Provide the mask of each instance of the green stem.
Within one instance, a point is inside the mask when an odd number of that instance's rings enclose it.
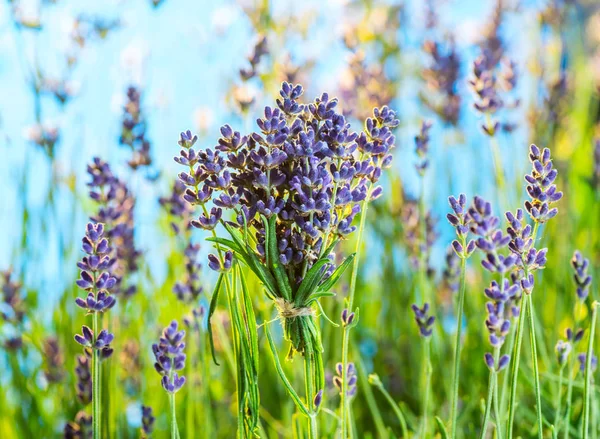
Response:
[[[367,196],[361,204],[361,216],[357,235],[354,260],[353,260],[351,277],[346,305],[348,310],[351,311],[353,304],[356,287],[362,239],[366,222],[368,207],[368,203],[371,191],[370,188],[367,192]],[[349,405],[347,402],[347,380],[342,380],[342,386],[340,408],[341,432],[341,439],[346,439],[348,434],[348,428],[347,424]],[[342,345],[342,370],[346,371],[348,362],[348,353],[349,335],[351,326],[344,326],[343,330]]]
[[[170,415],[170,425],[171,439],[179,439],[179,434],[177,424],[176,416],[175,395],[174,393],[169,393]]]
[[[309,430],[308,439],[318,439],[318,432],[316,418],[316,410],[314,406],[314,401],[313,399],[315,395],[313,377],[313,372],[312,368],[313,362],[313,354],[311,350],[305,353],[304,360],[305,381],[306,395],[306,403],[310,413],[311,411],[308,422]]]
[[[401,437],[408,438],[408,430],[406,420],[399,406],[389,393],[385,388],[379,378],[378,376],[372,384],[379,389],[390,405],[396,416],[397,417],[401,427],[402,435]]]
[[[432,369],[430,361],[430,342],[429,338],[424,340],[424,346],[423,363],[425,376],[424,383],[424,392],[423,409],[422,407],[423,412],[421,430],[421,437],[425,438],[426,437],[428,422],[428,411],[430,391],[431,383],[431,379]]]
[[[523,298],[519,314],[515,348],[513,354],[514,359],[512,364],[511,375],[510,402],[509,400],[509,415],[507,429],[507,435],[508,439],[512,439],[513,426],[515,414],[516,394],[520,359],[520,355],[522,343],[525,317],[525,314],[527,310],[527,301]]]
[[[507,402],[506,397],[511,376],[510,370],[507,370],[504,376],[502,388],[500,401],[500,405],[501,413],[506,414],[507,410],[506,406]],[[516,335],[515,331],[510,331],[509,337],[508,348],[507,352],[513,352],[515,345]],[[511,328],[514,322],[515,321],[511,322]]]
[[[573,382],[573,378],[572,361],[573,353],[569,354],[568,367],[568,382],[566,402],[566,409],[564,427],[565,425],[564,436],[563,434],[564,439],[568,439],[570,432],[571,406],[572,398]]]
[[[493,397],[494,391],[494,379],[495,371],[490,369],[490,374],[486,404],[480,439],[485,439],[490,416]]]
[[[100,353],[98,349],[92,348],[93,386],[92,392],[93,434],[93,439],[101,439],[101,402],[100,398],[101,378]],[[93,315],[93,332],[95,337],[97,337],[99,333],[98,328],[98,314],[96,311]]]
[[[497,439],[503,439],[501,424],[502,424],[500,415],[499,406],[498,380],[498,373],[494,371],[493,378],[494,384],[494,388],[493,392],[494,394],[493,398],[494,414],[496,426],[496,433]],[[495,347],[495,364],[498,364],[500,353],[500,349]]]
[[[454,438],[456,437],[456,429],[457,411],[460,376],[460,362],[461,342],[463,318],[464,301],[466,286],[466,278],[465,274],[466,268],[466,258],[461,256],[461,262],[460,285],[458,301],[457,318],[457,324],[454,351],[454,362],[452,386],[451,414],[450,419],[451,432],[449,437]],[[462,243],[464,248],[466,239],[463,238]]]
[[[537,355],[536,341],[535,324],[532,294],[526,294],[526,300],[528,301],[527,312],[529,318],[531,351],[533,363],[534,381],[534,385],[536,401],[536,406],[538,430],[538,438],[543,439],[543,425],[541,403],[541,394],[539,378],[539,369]]]
[[[347,369],[348,359],[348,342],[350,327],[346,325],[343,329],[342,340],[342,375],[342,385],[340,407],[341,431],[341,438],[344,439],[348,438],[347,427],[347,413],[349,409],[348,404],[348,400],[346,380],[345,373]]]
[[[583,421],[583,439],[588,439],[589,435],[590,405],[590,390],[592,367],[593,344],[595,333],[595,324],[597,315],[597,311],[599,303],[595,301],[592,305],[592,313],[590,325],[590,332],[586,356],[586,360],[584,382],[584,398]]]
[[[560,368],[557,394],[555,407],[556,407],[555,413],[554,424],[554,437],[558,437],[559,427],[559,423],[561,408],[562,397],[563,377],[565,365],[563,364]]]

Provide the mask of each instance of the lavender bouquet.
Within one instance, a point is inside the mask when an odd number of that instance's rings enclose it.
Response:
[[[231,285],[226,273],[241,261],[260,279],[266,295],[273,303],[282,322],[285,338],[290,344],[288,359],[299,353],[305,358],[306,402],[302,402],[278,365],[278,372],[300,411],[310,418],[310,436],[317,437],[315,417],[318,409],[315,399],[324,388],[323,347],[315,312],[321,298],[335,295],[330,291],[353,260],[354,255],[349,255],[338,266],[334,257],[335,246],[357,229],[352,222],[360,211],[360,204],[377,198],[383,191],[376,184],[384,168],[390,164],[394,138],[391,129],[399,124],[394,112],[386,107],[373,110],[373,117],[366,120],[364,131],[359,134],[352,131],[344,116],[336,111],[337,101],[324,93],[308,105],[298,101],[304,91],[301,86],[283,82],[276,108],[266,107],[262,118],[257,119],[258,131],[244,136],[227,125],[221,128],[221,136],[215,149],[196,151],[193,146],[197,138],[189,132],[182,133],[179,143],[183,148],[176,161],[190,169],[178,175],[188,187],[183,197],[189,202],[202,207],[203,212],[192,226],[214,231],[210,241],[217,245],[218,255],[209,256],[210,266],[221,273],[208,315],[215,310],[220,284],[233,288],[242,272],[235,269]],[[252,334],[255,322],[246,318],[241,332],[251,334],[243,340],[240,357],[251,357],[257,342]],[[278,359],[267,325],[265,329],[276,364]],[[217,236],[214,230],[220,223],[230,236]],[[258,364],[243,359],[255,375]],[[225,220],[224,211],[230,213],[232,220]]]

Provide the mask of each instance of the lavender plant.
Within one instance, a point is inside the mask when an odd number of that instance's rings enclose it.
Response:
[[[533,273],[545,266],[547,249],[537,250],[534,246],[539,226],[555,216],[559,210],[552,206],[562,198],[562,192],[558,191],[554,183],[557,176],[557,170],[553,167],[548,147],[540,150],[536,145],[531,144],[529,154],[529,159],[532,165],[532,172],[524,177],[527,183],[526,189],[530,199],[525,201],[524,206],[534,224],[533,231],[530,225],[525,225],[523,212],[518,209],[516,215],[506,214],[510,226],[508,230],[511,237],[510,250],[516,257],[517,270],[512,277],[519,282],[525,298],[521,307],[517,331],[512,372],[512,377],[508,425],[508,438],[512,438],[521,345],[524,325],[524,316],[528,316],[530,332],[530,342],[532,354],[536,402],[538,437],[542,439],[543,433],[541,398],[536,341],[535,322],[532,295],[535,279]]]
[[[105,329],[100,330],[100,315],[113,307],[117,299],[110,293],[118,281],[112,275],[110,270],[115,261],[108,256],[111,251],[108,239],[104,237],[104,225],[100,223],[88,223],[85,235],[82,241],[82,249],[86,254],[77,265],[80,270],[80,278],[76,283],[83,290],[88,292],[87,297],[76,299],[76,304],[87,312],[93,319],[92,329],[84,325],[82,329],[82,334],[75,334],[75,341],[84,347],[86,355],[91,356],[93,377],[92,404],[93,433],[94,439],[101,437],[101,417],[102,411],[100,390],[101,386],[101,361],[111,356],[114,350],[109,346],[115,337]]]
[[[578,326],[583,323],[578,321],[578,317],[581,313],[589,294],[589,289],[593,278],[588,274],[589,260],[582,255],[580,251],[576,249],[571,260],[571,265],[573,272],[573,279],[575,286],[575,304],[573,310],[573,327],[566,330],[566,341],[559,341],[565,348],[568,361],[567,366],[568,382],[566,400],[566,411],[564,421],[564,438],[567,439],[570,435],[573,385],[577,370],[574,366],[574,355],[569,355],[578,345],[582,340],[584,336],[584,329]],[[559,430],[560,425],[557,425],[555,429]],[[593,327],[594,319],[592,319],[592,323],[591,327]],[[581,365],[581,359],[577,357]],[[587,399],[583,402],[587,403]]]
[[[178,439],[180,436],[176,417],[175,394],[182,388],[186,381],[185,377],[177,373],[184,368],[186,356],[184,352],[185,344],[183,341],[185,334],[184,330],[179,331],[177,321],[172,321],[163,331],[158,343],[152,344],[152,349],[155,359],[154,367],[161,377],[161,384],[163,388],[169,395],[170,417],[170,433],[171,439]]]
[[[456,434],[456,426],[459,388],[460,380],[460,359],[462,332],[463,313],[466,285],[466,265],[467,259],[471,256],[475,249],[475,240],[468,240],[468,234],[472,219],[468,213],[466,207],[467,200],[465,194],[460,194],[458,199],[452,196],[448,200],[453,213],[447,214],[447,218],[450,223],[455,229],[458,238],[452,242],[452,255],[456,255],[460,260],[460,277],[458,289],[457,319],[457,323],[454,347],[454,358],[450,420],[451,437],[454,438]]]
[[[382,189],[374,185],[381,176],[382,168],[390,165],[394,137],[390,130],[398,124],[394,112],[386,107],[374,110],[374,117],[367,119],[365,131],[359,135],[351,131],[343,115],[336,113],[337,99],[332,99],[325,93],[308,105],[297,102],[303,92],[302,86],[283,83],[276,109],[265,107],[264,118],[256,120],[260,131],[243,136],[227,125],[221,128],[222,136],[216,149],[196,152],[192,147],[196,139],[190,132],[182,133],[180,144],[183,148],[177,162],[189,168],[189,172],[181,172],[179,177],[187,185],[186,200],[202,207],[204,213],[191,225],[213,231],[214,238],[208,239],[217,244],[218,255],[212,255],[209,260],[212,268],[221,272],[221,280],[234,257],[242,262],[261,280],[268,298],[272,300],[282,321],[285,339],[290,342],[289,359],[297,352],[305,357],[306,405],[297,404],[300,400],[282,375],[284,383],[300,409],[310,420],[310,437],[317,437],[315,418],[318,410],[313,403],[314,396],[323,388],[322,344],[313,309],[320,298],[332,295],[330,290],[353,260],[354,255],[349,256],[337,268],[332,253],[337,243],[357,229],[351,223],[363,207],[360,230],[364,228],[364,205],[382,194]],[[213,230],[220,222],[232,239],[217,237]],[[234,221],[223,221],[223,210],[229,210],[234,216]],[[348,302],[351,310],[354,287],[352,287]],[[207,205],[212,199],[214,205],[209,212]],[[224,257],[220,247],[229,248]],[[348,361],[343,353],[343,364]]]

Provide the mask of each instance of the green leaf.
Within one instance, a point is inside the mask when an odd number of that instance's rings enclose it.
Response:
[[[442,439],[447,439],[450,437],[442,420],[437,416],[436,415],[435,420],[441,435]]]
[[[287,378],[283,369],[280,362],[277,351],[268,327],[268,323],[264,323],[264,328],[276,370],[293,401],[294,401],[299,410],[305,415],[310,417],[310,412],[297,393],[293,388],[291,384]]]
[[[317,292],[324,292],[328,291],[335,286],[341,276],[350,265],[352,262],[356,254],[354,253],[346,258],[336,269],[329,278],[318,287]]]
[[[336,238],[326,249],[320,256],[320,259],[325,258],[327,258],[334,248],[339,241],[339,238]]]
[[[224,273],[221,273],[218,279],[213,292],[210,303],[208,317],[208,323],[207,327],[212,357],[215,364],[220,365],[217,360],[215,352],[212,327],[211,319],[216,309],[219,294],[221,285],[224,277]]]
[[[321,292],[317,291],[310,296],[309,297],[306,302],[307,305],[309,305],[321,298],[324,297],[332,297],[336,296],[336,294],[332,292],[328,291]]]
[[[276,230],[276,216],[274,215],[268,220],[263,215],[263,221],[265,224],[265,236],[269,236],[266,239],[266,250],[271,257],[267,259],[270,261],[270,267],[274,275],[282,296],[288,302],[292,300],[292,289],[289,282],[287,274],[283,266],[279,263]]]
[[[231,250],[232,250],[236,253],[241,255],[245,255],[246,254],[245,250],[244,250],[240,247],[234,241],[219,237],[210,237],[205,239],[207,240],[205,241],[213,242],[230,249]]]
[[[247,257],[244,261],[248,266],[257,276],[272,296],[278,296],[274,278],[270,272],[263,265],[256,255],[255,251],[246,244],[243,239],[241,233],[226,223],[225,227],[232,237],[235,243],[241,248],[246,250]]]
[[[242,289],[244,308],[247,322],[246,322],[250,338],[252,353],[252,357],[257,375],[259,370],[259,357],[258,338],[255,315],[252,302],[243,272],[240,269],[240,274]]]
[[[310,296],[313,293],[325,274],[324,266],[331,263],[327,258],[321,258],[316,262],[306,274],[296,294],[295,302],[297,306],[304,306],[306,298]]]

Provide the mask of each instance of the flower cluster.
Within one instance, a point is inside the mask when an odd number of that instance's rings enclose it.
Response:
[[[183,197],[186,187],[180,180],[175,180],[171,192],[168,197],[162,197],[158,200],[160,204],[173,218],[170,224],[174,232],[178,234],[183,230],[188,230],[190,227],[190,221],[193,210],[192,206]]]
[[[90,358],[84,355],[78,355],[76,359],[77,363],[75,368],[75,372],[77,379],[76,386],[77,394],[77,398],[80,403],[85,406],[91,403],[92,399],[92,392],[93,388],[90,364]]]
[[[155,417],[153,416],[153,412],[151,407],[142,405],[141,409],[142,411],[142,427],[141,431],[142,435],[142,439],[150,439],[152,433],[154,428]]]
[[[230,210],[234,215],[236,221],[228,225],[253,231],[256,244],[256,252],[262,263],[270,262],[267,257],[265,219],[271,222],[277,239],[272,258],[284,266],[292,289],[296,290],[304,275],[323,254],[329,245],[353,232],[356,227],[351,223],[360,211],[360,202],[377,198],[382,192],[381,187],[375,187],[383,168],[389,166],[395,139],[390,130],[399,124],[394,112],[386,107],[374,110],[373,117],[367,119],[365,131],[359,134],[352,132],[344,116],[336,111],[337,99],[332,99],[325,93],[309,104],[303,104],[298,101],[303,92],[302,86],[283,83],[276,108],[266,107],[263,118],[257,120],[259,131],[245,136],[226,125],[221,128],[221,137],[216,148],[197,151],[192,147],[198,138],[189,132],[182,133],[179,143],[183,150],[175,160],[188,168],[187,172],[180,172],[179,179],[188,186],[183,197],[190,203],[202,206],[204,214],[192,222],[193,226],[211,230],[222,220],[223,210]],[[227,269],[227,260],[212,256],[210,265],[220,270]],[[214,205],[209,210],[208,203],[212,200]],[[275,296],[285,297],[281,290]]]
[[[115,262],[111,269],[111,274],[116,278],[117,282],[113,293],[127,297],[133,295],[136,291],[135,285],[124,285],[123,280],[127,275],[137,271],[139,258],[142,253],[135,247],[134,232],[134,217],[135,199],[124,182],[117,178],[113,173],[108,163],[96,157],[86,168],[91,180],[88,184],[90,198],[98,203],[98,212],[90,218],[95,223],[104,223],[107,236],[113,244],[113,251],[111,255]]]
[[[472,205],[468,210],[468,214],[470,218],[469,226],[472,233],[478,237],[475,242],[477,247],[483,252],[485,256],[481,263],[484,268],[493,273],[505,274],[515,265],[517,258],[513,253],[507,256],[497,253],[510,243],[510,236],[504,235],[499,226],[499,218],[493,215],[491,204],[480,197],[476,196],[473,201]]]
[[[468,81],[476,97],[476,101],[474,105],[475,110],[488,118],[482,126],[483,131],[489,136],[494,136],[500,128],[508,132],[513,131],[516,127],[514,123],[505,122],[501,124],[498,120],[493,120],[491,116],[503,108],[512,108],[517,107],[520,103],[518,99],[513,102],[509,102],[508,98],[502,93],[502,89],[507,93],[513,91],[517,84],[517,79],[516,66],[514,62],[508,59],[503,60],[504,69],[498,74],[496,74],[495,67],[498,62],[491,59],[489,51],[485,51],[473,62],[472,78]]]
[[[432,333],[432,327],[435,321],[435,316],[429,315],[430,307],[429,303],[425,303],[420,309],[415,303],[411,307],[415,315],[415,320],[418,326],[421,336],[426,337],[430,337]]]
[[[87,439],[92,438],[93,434],[92,423],[92,416],[87,414],[83,410],[77,413],[74,422],[69,422],[64,426],[63,434],[65,439]]]
[[[376,62],[370,63],[366,62],[364,50],[356,50],[351,54],[347,67],[342,73],[340,80],[340,97],[344,103],[343,114],[348,117],[352,116],[363,120],[371,115],[367,112],[375,105],[389,105],[395,94],[395,87],[394,83],[387,75],[381,64]]]
[[[469,257],[473,252],[475,250],[476,244],[475,240],[469,240],[467,244],[467,239],[471,222],[471,216],[468,214],[466,206],[467,200],[465,194],[460,194],[458,200],[453,196],[448,197],[448,201],[453,212],[446,215],[449,222],[455,229],[458,240],[453,240],[452,245],[454,252],[458,257],[464,259]]]
[[[14,326],[15,332],[19,333],[24,321],[26,313],[26,306],[21,293],[22,288],[22,284],[14,279],[14,273],[11,268],[0,272],[1,289],[3,305],[0,308],[0,315],[2,319]],[[15,335],[12,339],[8,341],[8,346],[20,346],[21,335]]]
[[[442,120],[449,124],[456,125],[460,117],[461,98],[458,92],[457,87],[460,71],[460,59],[455,46],[454,42],[451,38],[447,44],[429,40],[424,43],[423,49],[431,58],[431,62],[429,66],[423,70],[422,75],[426,82],[429,89],[433,90],[434,94],[431,99],[425,96],[420,96],[426,106],[436,113]]]
[[[114,262],[109,255],[111,251],[108,240],[104,235],[104,225],[100,223],[88,223],[85,236],[82,240],[82,248],[86,255],[76,264],[80,270],[80,277],[76,282],[79,287],[88,293],[86,298],[76,298],[76,304],[86,310],[89,314],[105,312],[114,306],[116,301],[110,290],[116,285],[116,280],[109,271]],[[82,329],[82,334],[75,334],[75,340],[82,346],[100,351],[102,358],[107,358],[114,352],[110,346],[114,336],[104,329],[98,334],[94,334],[91,328],[84,325]]]
[[[541,150],[534,144],[530,146],[529,159],[532,164],[532,170],[531,174],[526,175],[525,179],[528,183],[526,189],[531,199],[525,202],[525,208],[535,222],[543,223],[554,217],[558,213],[558,209],[550,206],[562,198],[563,193],[558,191],[554,183],[558,172],[553,166],[550,151],[547,147]]]
[[[585,371],[587,360],[587,354],[585,353],[580,353],[577,358],[580,364],[580,368],[579,369],[581,373],[584,373]],[[591,359],[591,372],[593,373],[597,369],[598,363],[598,358],[596,355],[592,354]]]
[[[178,325],[176,321],[172,321],[163,331],[158,344],[153,344],[152,348],[156,361],[154,365],[157,372],[162,376],[161,383],[163,388],[170,393],[174,393],[181,389],[186,380],[184,376],[179,376],[178,371],[182,370],[185,366],[186,355],[184,354],[185,344],[183,340],[185,336],[185,330],[178,331]]]
[[[126,100],[123,108],[123,112],[119,142],[122,145],[128,146],[132,152],[132,156],[128,163],[131,168],[135,170],[141,167],[149,166],[152,162],[150,155],[151,144],[147,137],[147,129],[145,116],[141,104],[141,97],[142,91],[139,87],[133,86],[129,86],[126,93]]]
[[[203,290],[200,279],[201,265],[198,261],[198,253],[200,249],[200,244],[194,244],[189,242],[184,251],[184,255],[185,275],[184,280],[176,283],[173,290],[179,300],[188,303],[195,303]]]
[[[251,54],[247,57],[249,67],[240,69],[240,75],[243,80],[246,81],[258,75],[257,69],[262,57],[268,53],[267,40],[265,36],[259,36]]]
[[[342,363],[336,363],[336,374],[333,378],[333,383],[340,393],[340,395],[343,390],[343,381],[347,378],[346,390],[347,388],[346,394],[348,397],[352,397],[356,395],[357,391],[357,380],[356,369],[354,363],[349,362],[346,367],[346,371],[344,372]]]
[[[555,349],[559,366],[564,366],[566,363],[570,354],[572,347],[570,341],[559,340],[556,345]]]
[[[580,252],[576,250],[571,260],[571,264],[573,268],[574,272],[573,278],[576,285],[576,291],[578,299],[583,302],[585,301],[589,294],[589,289],[592,279],[591,275],[588,274],[589,260],[583,257]]]
[[[510,241],[508,245],[509,249],[516,258],[516,263],[517,268],[511,275],[515,282],[519,281],[523,291],[529,294],[532,290],[534,286],[534,279],[533,272],[539,269],[543,269],[545,265],[547,250],[546,248],[539,250],[533,247],[532,227],[528,224],[524,224],[524,213],[522,209],[517,209],[515,214],[507,211],[505,215],[508,223],[507,232],[510,237]]]
[[[56,337],[50,335],[44,342],[43,349],[46,365],[44,372],[44,376],[49,383],[56,383],[62,381],[64,374],[64,355]]]
[[[510,305],[516,302],[516,298],[520,293],[519,286],[516,284],[511,285],[507,279],[503,279],[500,284],[496,281],[492,281],[489,288],[484,289],[485,296],[490,300],[486,303],[487,317],[485,323],[487,329],[489,333],[489,341],[493,348],[500,349],[504,343],[506,335],[508,334],[511,326],[510,318],[511,314],[510,309],[513,309],[512,316],[518,308]],[[491,353],[485,353],[485,361],[489,368],[493,368],[497,371],[501,370],[508,364],[510,357],[504,354],[497,362]]]
[[[432,126],[432,123],[428,121],[423,121],[421,125],[420,132],[415,138],[416,152],[418,157],[418,161],[415,166],[417,171],[422,178],[425,173],[429,164],[428,156],[430,136],[429,138],[429,132]]]

